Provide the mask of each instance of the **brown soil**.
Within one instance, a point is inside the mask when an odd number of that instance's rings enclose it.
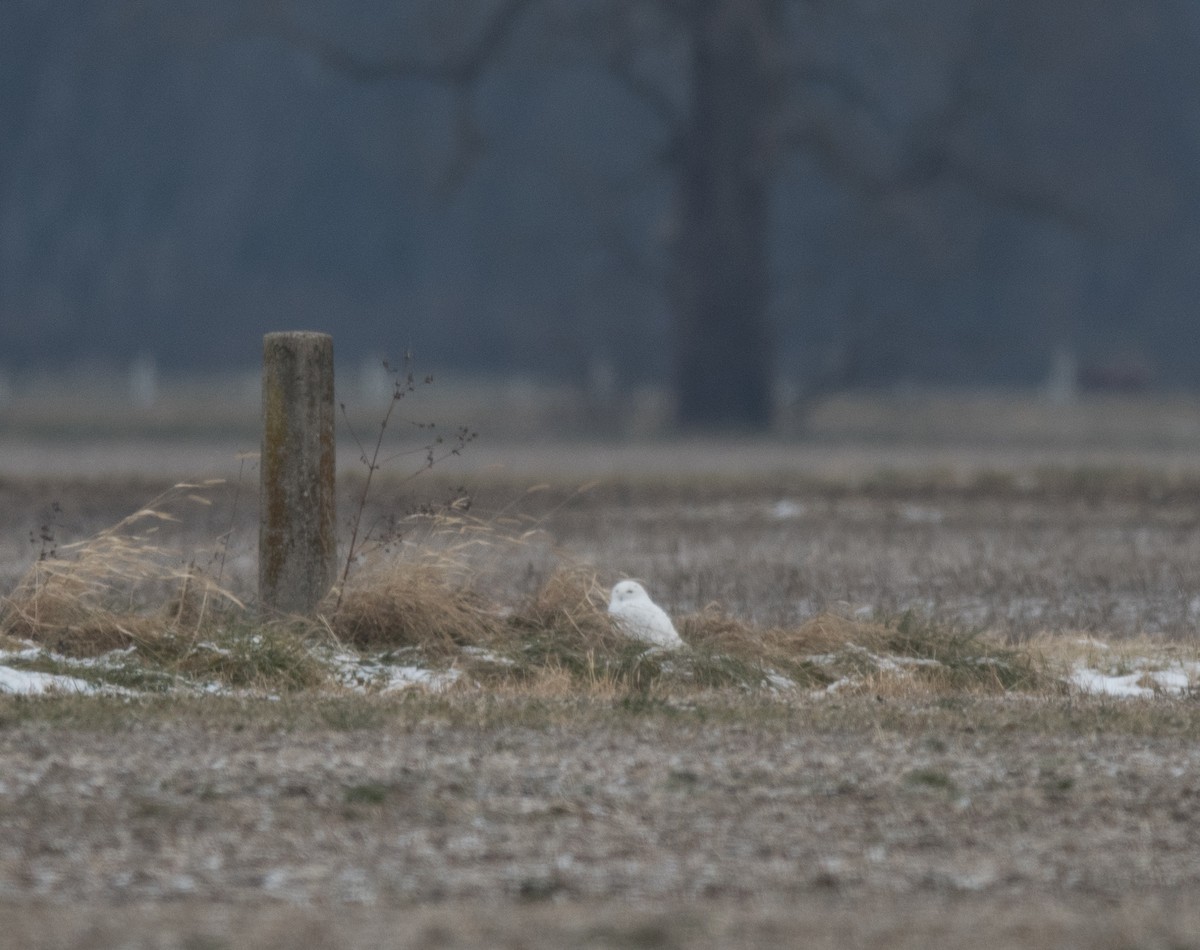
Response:
[[[863,699],[835,707],[824,700],[795,706],[562,704],[464,699],[413,703],[353,700],[306,710],[215,700],[123,708],[109,701],[3,701],[0,747],[0,920],[21,932],[20,946],[289,946],[311,927],[326,946],[370,945],[392,925],[417,946],[773,946],[784,936],[811,935],[817,946],[955,946],[968,935],[990,946],[1198,946],[1200,917],[1180,896],[1200,890],[1200,751],[1181,737],[1195,728],[1195,710],[1147,704],[1115,721],[1104,703],[1066,708],[1039,701],[972,700],[926,708]]]

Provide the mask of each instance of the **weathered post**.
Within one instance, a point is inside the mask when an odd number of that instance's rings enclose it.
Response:
[[[277,332],[264,337],[259,559],[259,600],[263,614],[310,614],[330,589],[336,577],[334,400],[333,345],[330,335],[311,332]]]

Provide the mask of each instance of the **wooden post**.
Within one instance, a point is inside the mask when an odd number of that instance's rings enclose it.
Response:
[[[332,337],[312,332],[278,332],[264,336],[259,558],[259,608],[264,615],[289,614],[310,615],[335,581],[337,570],[335,502],[334,384]]]

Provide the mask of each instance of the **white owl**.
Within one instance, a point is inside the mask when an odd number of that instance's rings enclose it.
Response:
[[[652,601],[642,585],[632,580],[623,580],[613,587],[608,611],[622,631],[631,637],[664,649],[678,649],[685,645],[665,611]]]

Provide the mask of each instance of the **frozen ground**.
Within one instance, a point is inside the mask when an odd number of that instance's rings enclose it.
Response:
[[[1066,710],[1038,702],[958,701],[936,709],[868,699],[836,704],[645,706],[372,700],[252,702],[212,698],[140,706],[74,698],[31,707],[0,701],[0,922],[22,947],[247,946],[261,947],[375,945],[385,923],[419,946],[774,946],[822,933],[818,946],[990,946],[1197,947],[1195,905],[1176,899],[1200,888],[1200,827],[1194,815],[1200,780],[1193,709],[1169,715],[1162,706],[1126,714],[1085,702]]]

